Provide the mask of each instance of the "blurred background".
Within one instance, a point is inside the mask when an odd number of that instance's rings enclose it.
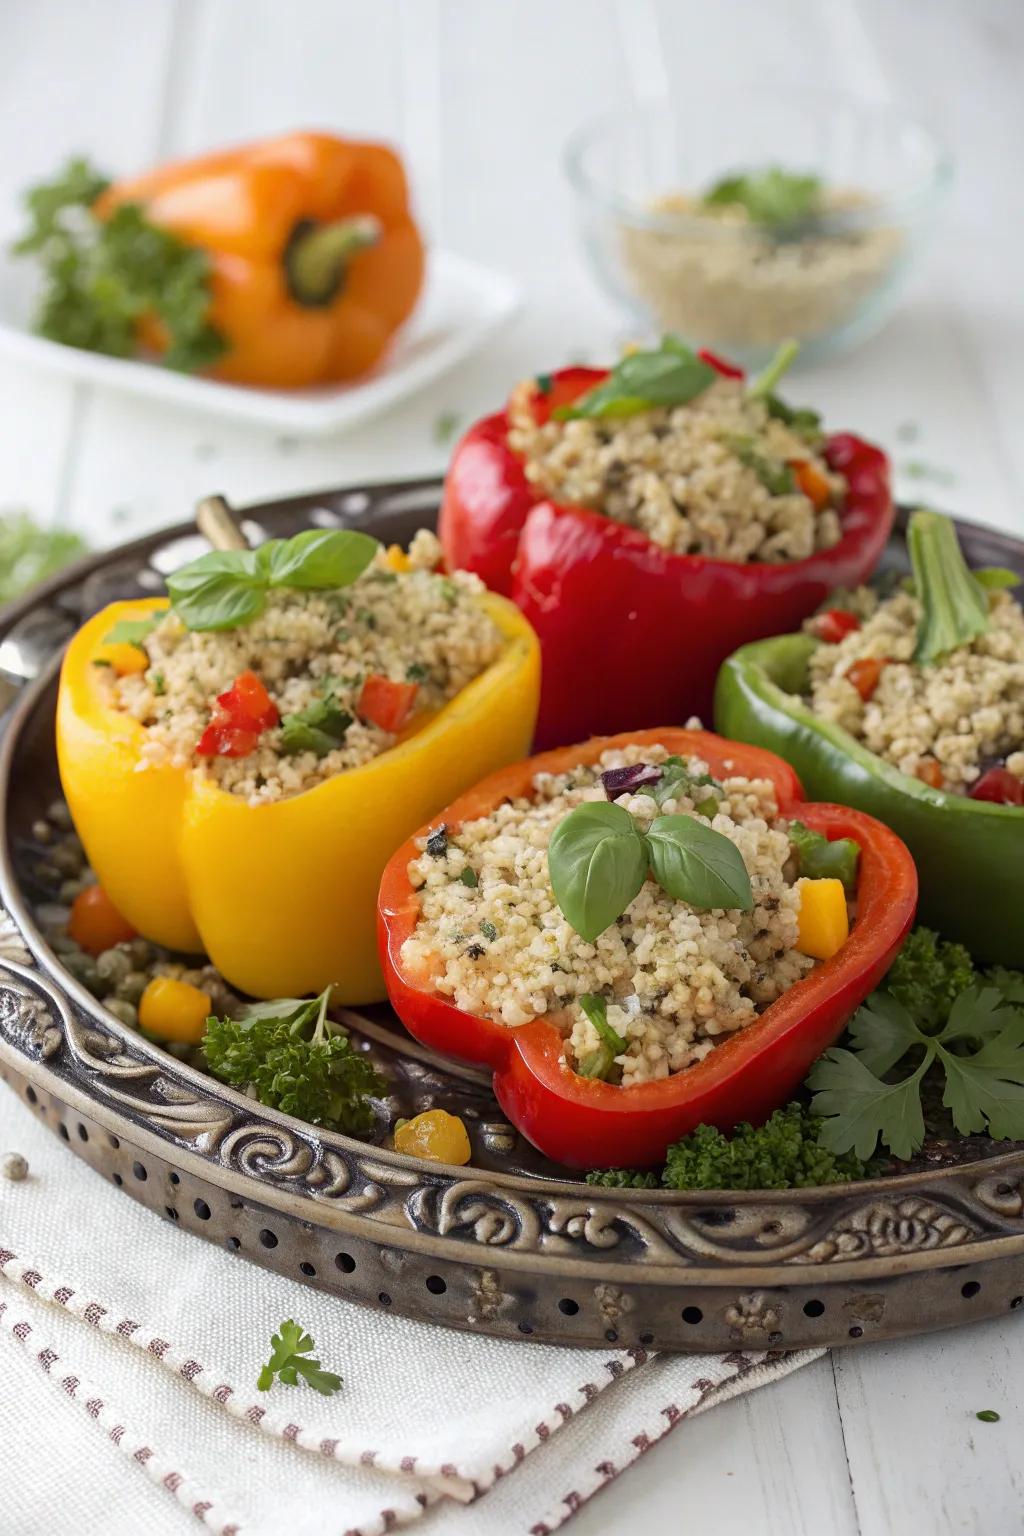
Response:
[[[580,241],[577,204],[563,165],[566,141],[593,116],[667,95],[705,163],[738,131],[755,144],[772,99],[841,95],[920,119],[950,151],[956,171],[911,262],[908,285],[886,327],[846,355],[808,365],[790,382],[789,395],[818,405],[831,425],[853,427],[890,448],[900,495],[1024,533],[1024,301],[1019,273],[1024,201],[1019,149],[1024,135],[1024,7],[1019,0],[619,0],[518,0],[513,6],[445,0],[5,0],[0,16],[5,125],[0,150],[0,234],[6,247],[23,223],[19,194],[81,152],[113,175],[253,137],[305,126],[388,139],[402,149],[427,242],[508,276],[521,292],[521,310],[475,356],[402,403],[343,433],[313,440],[70,380],[0,352],[0,506],[81,531],[93,545],[113,542],[187,516],[196,497],[217,489],[240,501],[347,482],[441,471],[457,429],[502,400],[515,379],[573,361],[603,362],[637,331],[638,321],[607,292]]]

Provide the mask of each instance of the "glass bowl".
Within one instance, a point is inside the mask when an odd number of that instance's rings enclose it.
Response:
[[[813,361],[860,341],[880,327],[892,312],[952,173],[951,157],[926,129],[894,110],[823,94],[770,94],[746,89],[733,105],[723,92],[712,119],[700,99],[657,99],[608,112],[577,129],[565,150],[565,171],[574,193],[584,246],[600,285],[649,332],[669,331],[757,367],[788,337],[800,341],[803,360]],[[734,207],[711,214],[699,208],[700,195],[726,175],[772,168],[821,178],[822,209],[805,221],[774,229],[755,223]]]

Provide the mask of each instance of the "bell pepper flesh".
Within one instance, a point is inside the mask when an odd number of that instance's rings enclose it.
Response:
[[[818,642],[813,636],[792,633],[744,646],[725,662],[718,679],[714,721],[722,734],[775,751],[792,763],[810,795],[840,801],[881,820],[905,841],[916,861],[921,883],[920,919],[947,937],[965,944],[979,961],[1019,967],[1024,957],[1024,813],[1016,807],[977,800],[931,787],[920,779],[903,774],[836,725],[818,718],[800,695],[806,684],[809,659]]]
[[[799,561],[778,564],[738,563],[672,553],[633,529],[588,509],[541,499],[508,441],[508,414],[504,410],[475,424],[456,447],[446,481],[439,528],[448,567],[475,570],[490,588],[512,597],[534,626],[542,646],[543,682],[536,744],[543,748],[661,720],[710,715],[716,669],[742,643],[795,628],[837,587],[854,587],[870,576],[885,547],[894,517],[887,458],[880,449],[848,433],[827,438],[825,459],[849,481],[838,544]],[[605,370],[573,369],[554,374],[533,402],[536,419],[544,421],[555,403],[566,404],[608,377]]]
[[[761,1123],[802,1081],[813,1061],[837,1038],[849,1016],[883,976],[913,922],[917,893],[916,872],[905,846],[883,824],[845,806],[804,803],[799,779],[786,762],[760,749],[725,741],[709,732],[663,729],[628,733],[546,753],[492,775],[437,815],[451,829],[489,812],[506,798],[528,794],[536,772],[559,773],[580,762],[594,762],[606,749],[628,743],[657,744],[683,756],[698,754],[717,778],[734,773],[772,779],[780,812],[831,838],[853,837],[861,846],[856,922],[844,947],[794,985],[750,1026],[725,1040],[701,1062],[666,1079],[625,1088],[576,1075],[564,1063],[562,1038],[543,1017],[514,1028],[464,1012],[434,987],[429,977],[411,974],[402,963],[402,945],[416,927],[420,901],[408,877],[408,864],[420,852],[411,838],[389,860],[379,894],[378,938],[389,996],[400,1018],[416,1039],[450,1057],[492,1069],[496,1096],[510,1121],[543,1153],[572,1167],[646,1166],[660,1161],[668,1144],[704,1122],[729,1131],[740,1119]]]
[[[335,1001],[356,1004],[383,999],[384,987],[374,943],[375,898],[382,869],[395,846],[439,805],[487,772],[522,755],[532,735],[539,688],[539,657],[536,639],[517,608],[487,593],[480,599],[505,640],[495,662],[419,728],[367,764],[339,774],[300,794],[255,806],[221,789],[200,771],[169,765],[139,767],[145,732],[141,724],[109,704],[92,657],[114,621],[145,617],[166,607],[163,599],[115,603],[90,620],[71,641],[64,660],[57,707],[57,748],[62,781],[74,822],[99,881],[122,916],[137,932],[176,951],[205,952],[233,987],[257,997],[301,996],[335,983]]]
[[[299,132],[188,160],[172,162],[107,188],[93,208],[101,219],[125,202],[141,204],[149,220],[206,251],[210,259],[211,320],[229,345],[210,372],[225,381],[293,389],[365,374],[378,360],[397,328],[409,314],[423,285],[424,246],[409,210],[405,174],[399,157],[386,145],[342,139],[330,134]],[[336,293],[302,301],[290,287],[287,266],[289,243],[307,225],[324,229],[370,216],[378,227],[377,239],[339,263]],[[165,345],[159,322],[145,316],[140,339],[159,353]]]

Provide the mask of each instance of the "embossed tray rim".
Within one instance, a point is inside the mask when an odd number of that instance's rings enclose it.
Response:
[[[201,1097],[213,1097],[253,1124],[275,1127],[307,1144],[389,1169],[396,1184],[440,1188],[528,1202],[570,1204],[644,1217],[732,1210],[834,1207],[838,1199],[896,1200],[973,1179],[999,1187],[1009,1175],[1009,1194],[1021,1183],[1024,1153],[1009,1152],[945,1167],[796,1191],[630,1191],[484,1169],[468,1179],[464,1168],[418,1162],[388,1149],[312,1128],[252,1101],[181,1062],[113,1017],[63,968],[36,925],[15,876],[5,825],[0,847],[0,897],[40,972],[0,956],[0,966],[43,990],[67,1021],[76,1008],[103,1033],[167,1076],[186,1084]],[[252,1199],[255,1179],[258,1204],[317,1227],[366,1237],[372,1242],[443,1259],[452,1256],[452,1235],[391,1225],[384,1232],[381,1220],[276,1185],[273,1179],[231,1166],[142,1125],[97,1093],[55,1077],[45,1061],[27,1059],[0,1037],[0,1054],[24,1079],[58,1095],[108,1129],[203,1180]],[[653,1287],[812,1285],[816,1288],[970,1266],[1024,1254],[1023,1231],[980,1232],[970,1240],[875,1257],[839,1259],[829,1264],[784,1261],[788,1250],[808,1247],[799,1240],[758,1251],[758,1263],[724,1262],[720,1249],[712,1264],[644,1258],[642,1282]],[[492,1269],[529,1275],[554,1267],[562,1279],[587,1278],[628,1285],[639,1279],[636,1263],[568,1255],[512,1245],[487,1247],[486,1263]],[[22,617],[114,559],[137,554],[143,559],[157,546],[192,534],[192,525],[185,524],[77,562],[0,616],[0,636]],[[0,742],[0,785],[6,791],[23,728],[50,689],[61,658],[57,655],[19,698]],[[242,514],[255,517],[307,509],[375,488],[348,487],[250,506]],[[438,493],[440,481],[422,478],[391,488],[413,506]],[[1012,548],[1019,560],[1020,547],[995,530],[967,525],[978,543]],[[1016,1220],[1017,1213],[981,1199],[993,1217]]]

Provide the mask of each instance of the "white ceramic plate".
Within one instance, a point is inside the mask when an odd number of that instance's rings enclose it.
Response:
[[[306,436],[322,435],[348,427],[410,395],[473,352],[519,308],[519,293],[508,277],[444,250],[429,254],[427,278],[418,307],[375,373],[363,381],[304,390],[278,390],[234,385],[177,373],[153,364],[98,355],[38,337],[28,328],[32,309],[32,279],[25,262],[0,265],[0,352],[78,379]]]

